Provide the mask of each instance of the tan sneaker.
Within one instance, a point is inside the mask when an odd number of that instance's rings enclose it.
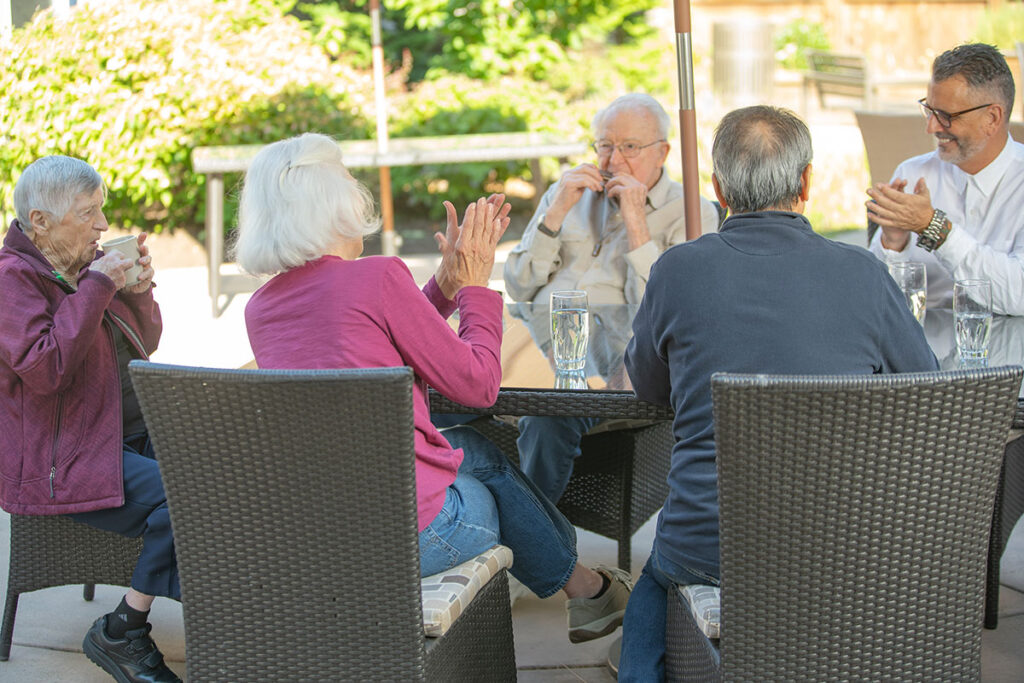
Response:
[[[610,579],[610,584],[604,594],[596,598],[574,598],[567,601],[566,606],[568,614],[568,634],[571,642],[578,643],[589,641],[610,634],[621,625],[633,583],[630,574],[623,570],[597,565],[594,570]]]

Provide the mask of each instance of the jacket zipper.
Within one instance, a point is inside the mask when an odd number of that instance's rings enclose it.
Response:
[[[131,327],[125,321],[115,314],[108,311],[111,318],[118,328],[132,341],[143,360],[148,360],[148,354],[141,339]],[[112,344],[113,339],[111,338]]]
[[[59,442],[60,435],[61,419],[63,408],[63,395],[58,396],[57,411],[55,420],[54,439],[51,451],[51,467],[49,481],[50,495],[50,499],[55,499],[54,485],[56,469],[57,446]]]

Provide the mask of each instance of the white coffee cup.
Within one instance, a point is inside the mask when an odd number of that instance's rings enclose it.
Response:
[[[126,286],[132,286],[138,283],[142,271],[142,267],[138,262],[140,255],[137,236],[129,235],[110,240],[101,244],[101,247],[105,253],[113,252],[117,252],[121,254],[132,261],[134,265],[126,271]]]

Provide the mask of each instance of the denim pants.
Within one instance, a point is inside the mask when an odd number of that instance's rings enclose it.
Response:
[[[119,507],[66,515],[75,521],[131,538],[143,536],[143,547],[133,572],[131,587],[142,594],[181,599],[179,580],[171,525],[166,499],[158,466],[148,435],[144,433],[126,438],[123,445],[122,465],[125,502]]]
[[[436,518],[419,535],[421,576],[434,574],[466,561],[498,543],[508,546],[515,556],[511,574],[542,599],[561,590],[576,567],[577,559],[575,529],[555,507],[504,455],[491,441],[470,427],[458,426],[442,432],[453,448],[462,448],[464,457],[455,481],[448,489],[444,506]]]
[[[618,677],[619,683],[663,681],[665,677],[665,646],[668,591],[677,585],[701,584],[719,585],[718,578],[697,570],[692,570],[670,561],[663,557],[659,551],[659,540],[656,536],[651,554],[630,596],[623,624],[623,632]]]
[[[602,420],[591,417],[569,417],[527,416],[521,418],[518,423],[520,435],[517,441],[522,471],[550,501],[557,502],[564,493],[573,470],[574,460],[581,455],[580,443],[583,436]]]

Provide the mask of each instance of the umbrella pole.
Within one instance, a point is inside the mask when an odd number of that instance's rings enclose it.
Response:
[[[684,197],[684,213],[686,224],[686,240],[696,239],[702,232],[700,206],[696,127],[691,30],[690,4],[688,0],[674,0],[674,10],[676,34],[677,67],[679,94],[680,143],[681,149]]]
[[[384,84],[380,10],[379,0],[370,0],[369,6],[371,17],[372,33],[371,38],[376,117],[377,145],[377,154],[387,154],[388,148],[387,112]],[[390,167],[379,166],[380,202],[383,227],[381,235],[382,253],[387,256],[396,256],[401,242],[395,231]]]

